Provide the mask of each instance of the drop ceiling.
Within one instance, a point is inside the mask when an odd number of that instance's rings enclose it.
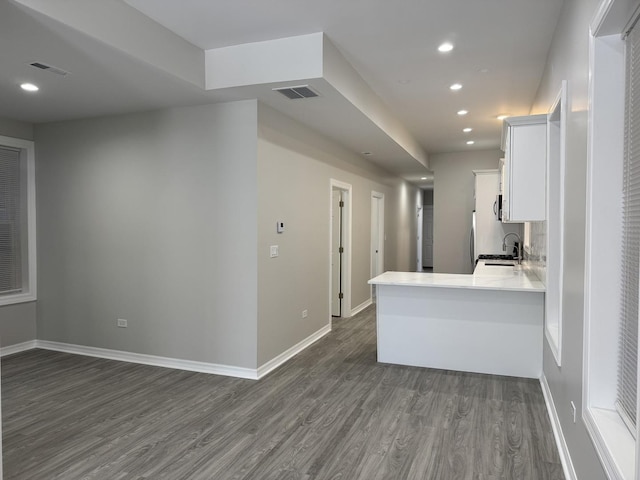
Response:
[[[423,161],[416,160],[381,127],[373,122],[331,82],[321,76],[305,82],[322,94],[319,98],[301,100],[308,108],[272,91],[272,84],[206,90],[204,75],[205,51],[321,32],[351,66],[388,112],[426,154],[499,147],[501,126],[497,114],[527,115],[535,97],[563,1],[557,0],[408,0],[394,3],[387,0],[215,0],[102,0],[98,3],[79,0],[4,0],[0,5],[0,117],[38,123],[254,97],[308,125],[355,152],[372,152],[368,159],[420,185],[429,185],[419,178],[429,175]],[[71,73],[63,77],[28,65],[40,61]],[[40,84],[40,92],[30,95],[16,88],[23,80]],[[452,52],[441,55],[436,47],[445,40],[455,44]],[[458,92],[448,89],[453,82],[463,84]],[[455,114],[461,108],[470,111],[464,118]],[[472,133],[463,133],[463,127],[473,127]]]

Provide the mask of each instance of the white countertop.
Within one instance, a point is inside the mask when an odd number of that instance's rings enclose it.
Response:
[[[513,266],[486,266],[483,262],[479,262],[473,274],[451,274],[416,272],[400,272],[388,271],[372,279],[367,283],[377,285],[388,285],[443,288],[476,289],[535,292],[545,292],[545,288],[535,275],[525,268],[516,271]]]

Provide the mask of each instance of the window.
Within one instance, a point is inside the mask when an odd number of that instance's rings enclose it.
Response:
[[[34,142],[0,136],[0,305],[36,300],[35,212]]]
[[[603,0],[592,24],[589,114],[589,147],[587,193],[587,233],[585,279],[585,309],[583,419],[609,479],[638,479],[636,449],[637,427],[634,422],[638,406],[636,395],[637,381],[638,290],[640,234],[635,216],[640,220],[640,199],[636,198],[640,184],[640,136],[640,26],[631,31],[633,13],[640,2],[629,2],[625,0]]]

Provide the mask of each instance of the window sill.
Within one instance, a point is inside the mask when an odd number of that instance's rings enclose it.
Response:
[[[21,294],[16,294],[12,295],[0,296],[0,306],[3,306],[15,304],[33,302],[37,299],[35,294],[27,293],[23,293]]]
[[[636,447],[634,438],[616,411],[607,409],[590,407],[585,413],[585,423],[604,467],[610,479],[621,480],[633,480],[635,471],[635,453]]]

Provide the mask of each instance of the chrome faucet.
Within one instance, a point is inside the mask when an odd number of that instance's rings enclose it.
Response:
[[[517,236],[516,237],[518,241],[517,245],[516,246],[518,253],[517,259],[518,265],[520,265],[522,261],[522,241],[520,237],[517,233],[511,232],[509,232],[504,236],[502,246],[503,251],[506,251],[507,247],[506,242],[507,237],[511,235]]]

